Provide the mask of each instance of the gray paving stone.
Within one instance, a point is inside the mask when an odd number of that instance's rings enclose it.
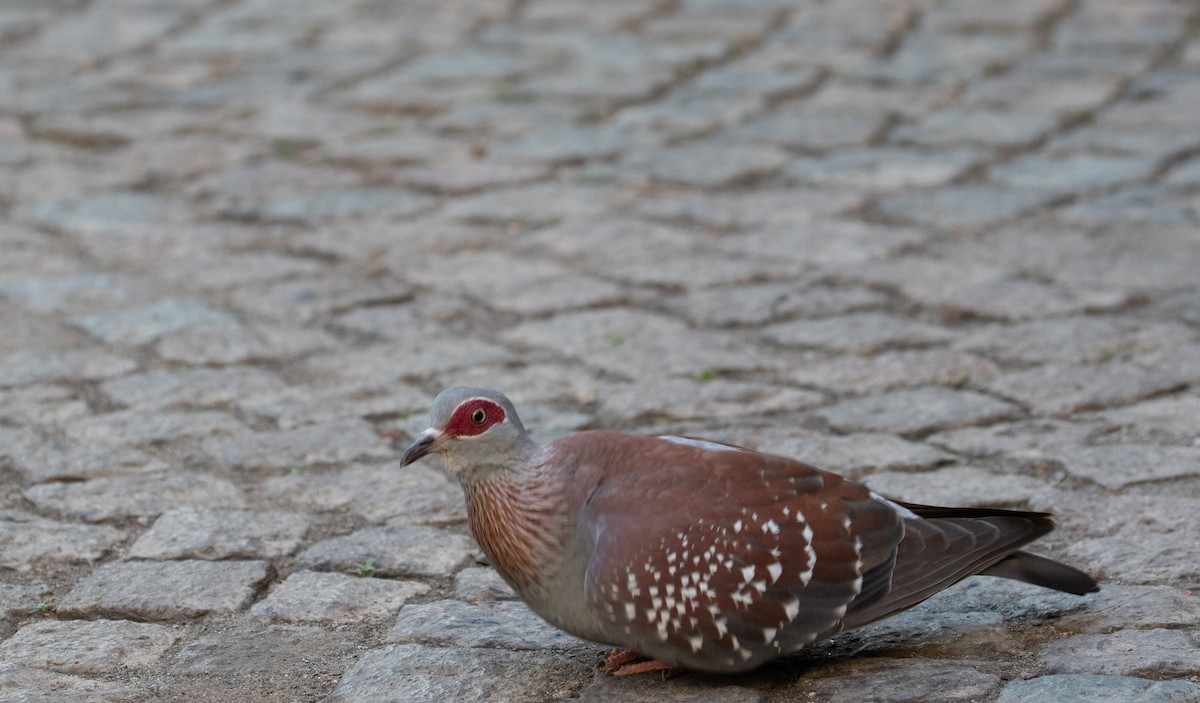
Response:
[[[1106,633],[1128,628],[1161,628],[1186,630],[1200,615],[1200,595],[1192,590],[1183,590],[1166,586],[1130,586],[1106,583],[1102,591],[1094,596],[1089,596],[1085,607],[1075,608],[1061,615],[1061,622],[1072,630],[1079,632]]]
[[[837,429],[848,431],[873,431],[905,434],[1010,419],[1019,413],[1019,409],[1012,404],[978,393],[931,386],[847,400],[816,411],[815,415]]]
[[[1190,341],[1195,337],[1192,331],[1177,323],[1148,321],[1125,317],[1077,317],[1037,320],[1010,325],[985,328],[962,339],[958,346],[975,351],[983,351],[1007,360],[1035,363],[1102,361],[1116,356],[1135,355],[1161,347]]]
[[[166,462],[141,450],[126,446],[108,446],[97,443],[64,442],[33,435],[10,445],[9,456],[15,468],[32,482],[41,483],[51,481],[73,481],[100,477],[152,473],[157,473],[167,470],[168,466]]]
[[[804,462],[843,474],[859,475],[876,471],[920,471],[953,460],[953,455],[924,444],[908,441],[890,434],[870,433],[798,435],[793,429],[771,432],[753,428],[734,435],[732,441],[761,451],[800,459]],[[745,434],[744,441],[739,435]]]
[[[629,419],[645,417],[680,419],[710,417],[730,417],[779,411],[790,411],[820,403],[823,397],[819,394],[794,388],[730,381],[701,375],[694,379],[670,379],[640,383],[612,385],[599,400],[600,410],[614,417]]]
[[[1063,461],[1068,471],[1075,475],[1089,479],[1109,489],[1119,489],[1135,483],[1196,475],[1200,475],[1200,446],[1180,447],[1127,444],[1107,444],[1057,452],[1055,456]]]
[[[401,609],[396,622],[385,638],[385,643],[413,643],[457,647],[477,647],[525,650],[595,648],[594,644],[583,641],[559,630],[535,615],[524,603],[517,601],[503,601],[470,603],[454,600],[441,600],[428,603],[406,605]]]
[[[325,424],[351,417],[402,416],[427,408],[429,396],[406,384],[382,385],[363,383],[352,383],[329,387],[293,387],[271,390],[258,394],[247,394],[237,404],[243,411],[273,419],[281,430],[290,430],[306,425]]]
[[[841,355],[798,365],[790,377],[794,382],[833,390],[860,392],[930,384],[962,385],[968,383],[977,383],[998,373],[998,366],[986,358],[949,349],[891,351],[864,355]]]
[[[584,307],[615,302],[623,298],[622,289],[617,285],[573,272],[568,267],[538,256],[511,254],[493,251],[464,251],[428,261],[414,261],[415,266],[404,274],[408,280],[433,288],[446,289],[471,297],[491,307],[518,312],[535,313],[573,307]],[[545,296],[553,297],[559,302],[546,302]]]
[[[436,194],[458,194],[474,192],[496,186],[517,185],[540,180],[548,175],[548,168],[538,165],[482,161],[447,161],[429,166],[414,166],[391,172],[390,178],[401,185]],[[491,154],[498,155],[498,149],[493,148]]]
[[[856,115],[839,113],[835,111],[795,110],[778,110],[744,123],[731,131],[737,138],[772,143],[787,147],[813,150],[863,146],[883,128],[885,122],[879,115],[863,114]]]
[[[916,144],[940,147],[968,145],[1001,146],[1014,146],[1032,143],[1055,128],[1060,121],[1051,113],[1029,110],[994,110],[966,108],[940,110],[915,125],[903,125],[892,131],[891,140],[904,144]]]
[[[873,490],[892,499],[921,504],[938,505],[986,506],[1020,505],[1046,491],[1047,485],[1040,480],[1017,474],[1000,474],[969,466],[953,466],[919,473],[890,471],[873,473],[863,479]]]
[[[666,375],[694,376],[702,372],[743,371],[773,368],[779,363],[775,358],[748,347],[731,335],[715,332],[699,333],[666,316],[629,309],[616,308],[559,315],[547,320],[534,320],[501,332],[500,339],[509,344],[539,348],[581,358],[591,365],[634,378],[660,378]]]
[[[269,698],[281,682],[297,677],[334,678],[349,665],[355,648],[346,634],[308,625],[274,624],[243,624],[204,635],[186,644],[174,655],[168,669],[172,675],[204,678],[206,690],[228,688],[255,691],[257,682],[265,685],[259,695]]]
[[[1136,359],[1137,364],[1172,376],[1183,383],[1194,383],[1200,373],[1200,344],[1193,343],[1166,346],[1157,348]]]
[[[1193,703],[1200,700],[1200,686],[1184,680],[1166,681],[1157,681],[1134,677],[1070,674],[1057,674],[1025,680],[1007,682],[996,703],[1035,703],[1051,700],[1067,703]]]
[[[377,458],[390,456],[393,452],[388,442],[381,437],[364,421],[347,419],[275,432],[265,432],[227,437],[211,437],[202,443],[203,450],[222,465],[232,469],[248,470],[261,469],[281,469],[312,464],[339,463],[362,458]]]
[[[1193,676],[1200,668],[1200,637],[1186,631],[1161,629],[1143,630],[1132,629],[1108,634],[1080,634],[1043,645],[1040,658],[1051,673],[1104,675],[1109,676],[1149,676],[1180,677]]]
[[[244,511],[203,508],[176,508],[163,513],[155,522],[152,528],[137,539],[129,550],[129,558],[155,559],[272,559],[289,555],[299,547],[310,522],[308,516],[298,513],[267,511]]]
[[[429,586],[415,581],[396,581],[379,578],[365,578],[342,574],[300,571],[290,575],[263,600],[254,605],[250,611],[252,617],[273,622],[313,622],[331,624],[355,624],[365,622],[380,622],[392,618],[409,599],[428,593]]]
[[[1124,407],[1105,410],[1097,416],[1105,422],[1122,427],[1122,437],[1132,437],[1133,441],[1175,443],[1186,445],[1195,444],[1200,432],[1196,419],[1200,414],[1200,396],[1179,394],[1145,401]]]
[[[253,362],[283,362],[332,348],[334,338],[320,329],[296,329],[271,325],[260,325],[253,327],[241,324],[225,325],[200,326],[188,329],[164,339],[155,346],[155,353],[168,361],[193,365],[223,365]]]
[[[512,352],[494,343],[468,337],[453,338],[441,337],[409,338],[401,343],[375,345],[342,353],[317,355],[303,362],[305,370],[329,382],[386,384],[395,381],[420,378],[431,374],[478,366],[501,364],[518,358]],[[396,359],[404,359],[403,364],[398,364]]]
[[[131,293],[119,278],[109,274],[80,273],[64,275],[37,275],[17,278],[0,285],[0,295],[37,311],[48,313],[78,313],[94,309],[117,306],[129,298]]]
[[[120,620],[70,621],[47,620],[27,624],[11,637],[0,644],[0,656],[15,664],[69,674],[89,675],[116,674],[126,670],[145,670],[154,666],[182,635],[173,627]]]
[[[372,280],[366,281],[310,277],[298,280],[264,282],[240,287],[231,297],[236,307],[259,318],[282,324],[288,330],[299,324],[309,323],[359,306],[384,303],[395,304],[412,298],[412,288],[407,284],[392,280]],[[389,228],[388,232],[394,236],[395,229]]]
[[[277,390],[285,385],[275,374],[252,367],[230,367],[217,369],[158,370],[111,380],[101,384],[101,390],[115,402],[125,406],[214,406],[229,403],[244,395]]]
[[[1035,189],[1052,192],[1083,192],[1129,182],[1136,182],[1147,176],[1155,167],[1156,159],[1144,156],[1112,156],[1088,154],[1083,153],[1062,157],[1030,155],[1008,163],[991,171],[990,178],[1004,186],[1020,189]]]
[[[1108,578],[1131,584],[1187,583],[1195,581],[1200,575],[1196,559],[1200,557],[1200,548],[1191,541],[1179,539],[1180,531],[1189,528],[1177,526],[1170,527],[1159,524],[1126,526],[1110,536],[1084,538],[1073,543],[1066,549],[1066,556],[1074,563],[1089,564],[1089,570]],[[1187,509],[1196,510],[1195,500],[1182,500]],[[1147,518],[1156,524],[1158,516],[1152,515]]]
[[[618,700],[629,703],[652,703],[665,700],[675,703],[763,703],[768,700],[763,692],[736,685],[725,685],[719,681],[693,681],[686,677],[670,681],[665,689],[663,683],[650,676],[617,677],[613,676],[596,676],[578,699],[583,703],[599,703],[606,701]]]
[[[25,584],[0,581],[0,628],[7,632],[9,626],[27,617],[30,610],[34,610],[36,605],[47,595],[51,593],[49,586],[41,582],[36,582]]]
[[[491,153],[498,157],[530,160],[551,163],[568,163],[593,159],[602,159],[618,155],[633,142],[632,130],[617,126],[565,126],[536,132],[515,140],[498,144],[491,149]]]
[[[946,286],[936,291],[916,296],[924,302],[937,305],[943,315],[971,315],[1009,320],[1023,320],[1115,308],[1126,302],[1126,298],[1118,293],[1099,291],[1068,292],[1054,286],[1035,281],[1009,279],[980,281]]]
[[[94,562],[108,553],[125,535],[118,530],[107,526],[96,526],[62,523],[30,516],[18,516],[10,515],[0,521],[0,566],[22,571],[54,562]]]
[[[428,197],[397,188],[350,188],[337,190],[326,190],[281,198],[256,206],[227,208],[225,213],[232,216],[253,218],[266,223],[301,223],[313,225],[339,219],[371,218],[396,219],[414,216],[432,205],[433,201]]]
[[[70,440],[79,444],[92,443],[113,446],[144,445],[159,442],[167,442],[178,439],[216,436],[233,437],[247,433],[247,428],[233,417],[223,412],[209,411],[179,412],[154,409],[131,409],[77,419],[66,423],[62,429]]]
[[[635,155],[626,165],[636,172],[645,172],[652,180],[711,188],[725,186],[759,176],[769,175],[789,162],[788,154],[772,146],[756,145],[695,142],[687,145],[653,152],[653,155]]]
[[[138,689],[127,684],[104,681],[47,671],[6,661],[0,661],[0,703],[130,703],[142,699],[143,695]]]
[[[328,539],[316,543],[302,552],[296,560],[299,565],[313,570],[351,572],[357,565],[373,560],[378,577],[403,576],[448,576],[468,561],[475,552],[473,542],[463,534],[429,527],[398,525],[360,530],[347,536]]]
[[[915,187],[940,185],[948,182],[981,158],[981,153],[967,149],[929,153],[923,150],[912,150],[896,148],[869,148],[861,151],[840,151],[829,155],[796,160],[786,170],[786,177],[798,183],[829,187],[859,188],[877,191],[889,191]]]
[[[398,644],[368,650],[343,677],[328,699],[332,703],[354,702],[359,703],[436,703],[448,700],[468,702],[503,701],[526,703],[565,699],[575,694],[581,686],[580,681],[590,666],[558,655],[536,652],[517,652],[476,648],[457,649],[431,647],[414,644]],[[522,676],[511,676],[506,672],[523,671]]]
[[[126,516],[152,517],[174,507],[210,507],[239,508],[244,506],[245,500],[240,490],[227,480],[205,474],[187,474],[160,473],[132,476],[102,477],[79,482],[61,483],[45,483],[31,487],[24,492],[25,497],[41,510],[50,510],[66,516],[91,522],[99,522]]]
[[[88,333],[109,344],[136,346],[146,344],[169,334],[200,325],[228,323],[235,321],[229,313],[214,309],[197,300],[192,299],[170,298],[153,305],[82,317],[75,320],[75,324]]]
[[[747,255],[781,261],[790,261],[809,266],[834,267],[884,259],[907,248],[915,247],[928,239],[928,233],[912,228],[893,226],[884,227],[843,219],[817,219],[800,226],[785,226],[753,229],[744,233],[724,236],[714,246],[732,256],[743,257]]]
[[[673,222],[691,228],[700,226],[724,230],[781,229],[794,231],[819,219],[853,209],[864,202],[864,196],[844,191],[794,188],[784,189],[768,189],[713,193],[652,193],[629,204],[632,211],[652,220]]]
[[[20,426],[35,425],[53,425],[86,415],[90,412],[86,402],[78,398],[71,389],[47,385],[35,385],[0,392],[0,420]]]
[[[990,184],[956,186],[941,188],[929,193],[904,193],[887,196],[878,202],[877,209],[881,215],[904,223],[943,228],[982,228],[1015,219],[1049,203],[1055,198],[1052,194],[1034,191],[1003,189]]]
[[[767,284],[737,286],[736,295],[728,288],[700,290],[664,301],[673,312],[698,325],[727,326],[760,325],[788,315],[813,316],[852,312],[880,305],[885,301],[884,295],[864,289],[819,286],[802,290],[789,283],[765,283]]]
[[[925,439],[930,443],[970,457],[978,458],[1005,455],[1026,458],[1040,458],[1057,451],[1076,448],[1087,443],[1090,437],[1101,429],[1097,423],[1082,423],[1045,419],[996,424],[988,427],[959,428],[933,434]]]
[[[163,226],[180,218],[178,204],[153,193],[113,192],[95,194],[82,197],[40,201],[20,208],[16,214],[18,220],[38,226],[79,235],[102,235],[133,224],[150,223]]]
[[[90,618],[129,618],[151,621],[185,620],[240,611],[249,605],[258,587],[270,576],[270,565],[263,561],[233,561],[213,562],[192,560],[169,562],[115,562],[102,565],[82,580],[58,602],[57,611],[60,616]]]
[[[354,466],[334,474],[314,473],[295,474],[267,479],[256,492],[269,499],[308,512],[344,510],[361,517],[370,523],[442,525],[464,521],[466,517],[461,487],[443,472],[420,464],[401,468],[395,463]]]
[[[515,591],[510,587],[494,569],[483,567],[468,567],[459,571],[455,578],[454,597],[458,600],[470,603],[498,600],[511,600],[517,598]]]
[[[867,658],[859,660],[845,660],[817,667],[788,689],[795,696],[808,696],[833,703],[848,703],[852,701],[873,700],[883,703],[914,703],[918,701],[957,702],[976,701],[987,697],[1000,688],[1001,683],[999,677],[964,663],[931,659],[916,660],[883,658]],[[883,680],[888,681],[884,687],[878,684]]]
[[[42,382],[63,381],[77,382],[102,380],[127,373],[137,368],[137,363],[132,359],[94,350],[75,349],[45,353],[17,352],[0,358],[0,387],[25,385]]]
[[[1134,184],[1111,193],[1107,192],[1088,198],[1079,200],[1061,210],[1060,216],[1065,222],[1076,225],[1097,226],[1120,222],[1128,225],[1186,227],[1192,219],[1190,204],[1167,186]]]
[[[763,337],[768,341],[787,346],[845,351],[872,351],[885,347],[906,347],[923,346],[953,340],[953,334],[935,326],[874,312],[851,313],[846,316],[792,322],[769,326],[763,333]]]
[[[1079,365],[1050,364],[1022,371],[1001,374],[978,382],[997,395],[1023,403],[1039,414],[1056,415],[1126,404],[1176,388],[1179,382],[1165,374],[1139,368],[1131,364],[1118,363]]]
[[[474,223],[504,223],[517,222],[532,226],[549,224],[564,220],[585,220],[605,215],[626,199],[619,192],[603,186],[569,186],[558,183],[550,183],[510,188],[457,199],[440,211],[447,219]]]

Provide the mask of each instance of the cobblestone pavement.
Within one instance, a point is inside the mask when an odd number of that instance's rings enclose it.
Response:
[[[770,701],[1200,701],[1200,188],[1200,4],[1173,0],[403,0],[3,0],[0,24],[0,701]],[[1104,592],[1084,600],[996,580],[972,579],[902,616],[747,676],[620,680],[592,673],[601,649],[541,626],[482,562],[465,528],[461,494],[433,465],[398,469],[398,448],[424,426],[430,398],[446,384],[480,384],[508,392],[539,437],[592,426],[700,434],[788,454],[868,480],[877,491],[923,503],[1020,505],[1057,512],[1062,527],[1040,549],[1103,577]]]

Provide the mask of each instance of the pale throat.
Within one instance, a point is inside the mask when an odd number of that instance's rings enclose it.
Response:
[[[546,574],[554,570],[569,528],[569,521],[560,491],[555,490],[556,477],[548,473],[517,475],[513,472],[499,472],[483,480],[464,485],[469,523],[472,533],[497,570],[519,591],[538,587]]]

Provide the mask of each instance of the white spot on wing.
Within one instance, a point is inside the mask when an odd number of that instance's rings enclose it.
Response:
[[[741,449],[734,447],[714,442],[684,437],[669,435],[663,435],[658,438],[677,444],[714,451],[742,451]]]
[[[872,491],[869,495],[873,499],[886,504],[899,514],[902,518],[914,520],[920,520],[920,517],[907,508],[892,501]]]

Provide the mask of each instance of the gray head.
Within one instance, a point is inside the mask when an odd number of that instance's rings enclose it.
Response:
[[[485,389],[456,387],[444,390],[435,398],[430,412],[431,424],[403,454],[400,465],[405,466],[431,453],[440,454],[448,471],[465,483],[479,480],[491,472],[517,466],[532,454],[534,447],[510,401],[503,394]]]

